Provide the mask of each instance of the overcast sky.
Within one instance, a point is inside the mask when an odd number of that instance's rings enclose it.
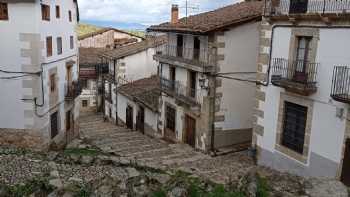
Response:
[[[91,20],[120,22],[139,23],[145,25],[157,24],[161,22],[169,21],[171,4],[179,4],[180,8],[180,15],[184,17],[185,11],[185,0],[79,0],[79,5],[81,17],[82,20]],[[212,10],[238,1],[240,0],[188,0],[189,6],[199,8],[195,10],[189,8],[189,11],[192,14]]]

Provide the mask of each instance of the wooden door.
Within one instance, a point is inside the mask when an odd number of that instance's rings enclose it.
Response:
[[[127,128],[132,129],[133,129],[133,108],[131,106],[127,106],[126,111],[126,124]]]
[[[290,8],[289,13],[291,14],[295,14],[306,13],[308,8],[308,0],[291,0],[290,3]]]
[[[56,113],[51,114],[50,118],[51,134],[51,139],[53,139],[56,135],[57,137],[58,131],[58,112],[54,112]]]
[[[350,185],[350,139],[347,139],[346,141],[346,145],[344,154],[343,163],[342,169],[341,180],[345,185],[349,187]]]
[[[142,133],[144,134],[144,124],[145,114],[144,109],[145,108],[141,107],[140,108],[137,115],[137,124],[136,122],[137,130],[138,130]]]
[[[195,119],[194,119],[191,117],[186,115],[185,121],[187,122],[185,122],[186,128],[186,136],[185,143],[189,144],[190,146],[195,147],[195,143],[196,127],[196,123]]]

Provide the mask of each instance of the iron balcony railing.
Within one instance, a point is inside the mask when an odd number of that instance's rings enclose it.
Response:
[[[271,67],[272,75],[271,82],[276,85],[281,85],[281,82],[291,82],[295,84],[300,84],[304,86],[306,88],[316,88],[317,78],[317,70],[319,66],[319,63],[314,63],[306,61],[293,61],[282,58],[274,58],[272,61],[272,69]]]
[[[281,15],[302,14],[310,14],[315,13],[319,14],[338,13],[350,13],[350,0],[265,0],[265,8],[264,15],[267,16]]]
[[[202,49],[188,48],[171,45],[162,45],[156,48],[156,55],[157,55],[175,58],[186,61],[188,63],[205,67],[213,67],[216,63],[216,56],[214,52],[213,52],[209,49]]]
[[[201,91],[186,86],[182,84],[178,81],[174,81],[164,78],[162,78],[160,79],[161,83],[161,90],[181,100],[190,104],[196,105],[200,105],[201,103],[201,97],[202,99]]]
[[[81,86],[80,85],[79,81],[73,81],[73,82],[66,84],[65,99],[68,100],[73,100],[79,96],[81,94],[82,90]]]
[[[342,102],[346,103],[350,103],[350,67],[342,66],[335,66],[333,72],[332,82],[331,93],[331,97],[336,100]]]

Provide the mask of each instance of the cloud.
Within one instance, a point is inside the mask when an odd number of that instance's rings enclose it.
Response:
[[[119,22],[138,23],[146,25],[155,24],[162,22],[169,21],[170,15],[170,10],[171,4],[179,4],[180,8],[180,15],[183,17],[185,14],[185,0],[78,0],[79,2],[80,11],[82,20],[107,21]],[[201,12],[212,10],[216,8],[231,4],[238,0],[188,0],[189,6],[199,8],[197,9],[189,9],[189,14],[195,14]]]

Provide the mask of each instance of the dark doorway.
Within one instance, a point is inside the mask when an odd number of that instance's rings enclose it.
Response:
[[[132,129],[133,129],[133,108],[131,106],[127,106],[126,111],[126,124],[127,128]]]
[[[176,72],[175,67],[171,66],[169,67],[170,71],[169,69],[170,81],[171,82],[170,86],[172,90],[175,90],[175,84],[176,76]]]
[[[54,112],[56,113],[51,114],[50,118],[51,134],[51,139],[53,139],[56,135],[57,137],[58,131],[58,112]]]
[[[178,57],[182,57],[183,55],[183,35],[177,35],[177,55]]]
[[[142,107],[140,107],[137,115],[137,121],[136,125],[137,129],[138,130],[142,133],[144,134],[145,133],[144,129],[145,113],[144,108]]]
[[[189,87],[191,87],[187,90],[190,92],[188,92],[190,97],[195,98],[196,96],[196,85],[197,73],[193,71],[189,71]]]
[[[200,56],[200,41],[198,37],[194,37],[194,44],[193,59],[195,60],[199,60]]]
[[[195,148],[195,143],[196,123],[195,119],[194,119],[191,117],[187,115],[186,116],[185,120],[186,122],[185,121],[186,129],[186,136],[185,143],[186,143]]]
[[[297,14],[306,13],[308,8],[308,0],[291,0],[290,3],[290,8],[289,13],[292,14]]]
[[[350,139],[347,139],[346,141],[346,145],[344,155],[342,169],[341,180],[345,185],[349,187],[350,185]]]

